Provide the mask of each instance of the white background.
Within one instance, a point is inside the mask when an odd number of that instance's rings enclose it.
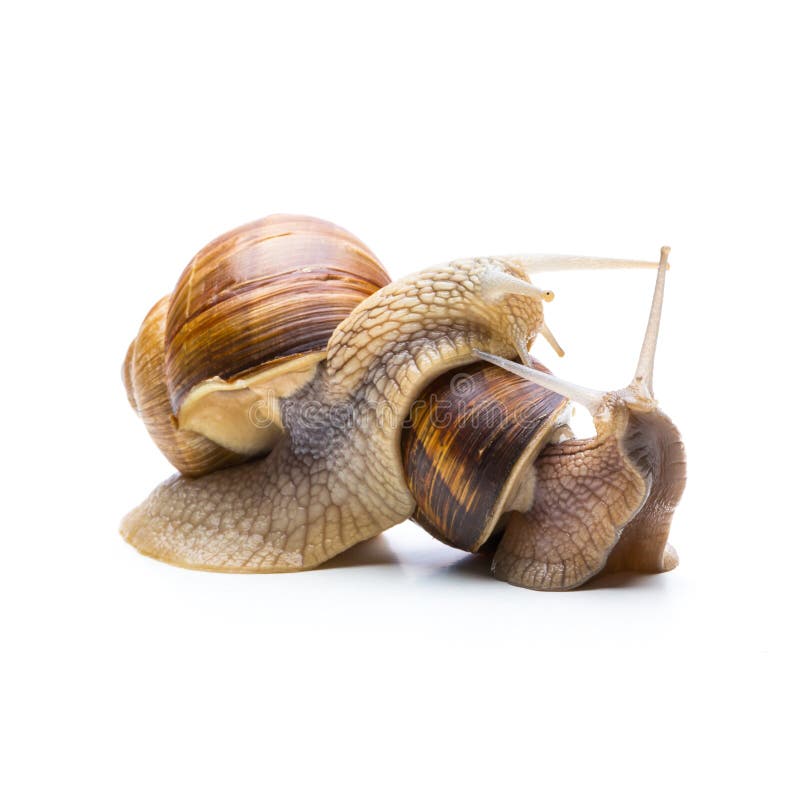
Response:
[[[142,798],[582,796],[796,795],[798,521],[795,353],[800,236],[797,24],[790,3],[505,3],[302,3],[150,4],[31,3],[3,15],[0,37],[2,68],[2,405],[5,419],[2,536],[2,771],[5,798]],[[245,221],[282,210],[330,218],[365,240],[395,276],[455,257],[522,250],[656,259],[662,243],[674,248],[655,383],[662,405],[685,433],[690,480],[672,530],[682,565],[672,574],[611,581],[568,594],[535,594],[492,580],[485,561],[444,547],[408,522],[317,573],[240,577],[184,571],[142,558],[116,535],[118,519],[171,471],[128,406],[118,373],[127,345],[149,305],[170,289],[187,260],[211,238]],[[632,375],[651,291],[652,274],[542,275],[557,295],[548,320],[568,353],[558,364],[543,343],[534,351],[566,377],[600,388],[617,388]]]

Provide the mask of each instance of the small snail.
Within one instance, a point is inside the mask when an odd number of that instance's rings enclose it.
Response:
[[[438,539],[463,550],[493,552],[492,572],[497,578],[532,589],[567,589],[577,587],[601,571],[662,572],[677,566],[677,554],[667,542],[672,515],[685,485],[685,454],[679,431],[659,409],[652,395],[653,364],[664,293],[668,248],[663,248],[649,322],[634,381],[622,391],[602,393],[573,386],[534,364],[535,369],[486,353],[475,353],[489,363],[460,370],[463,384],[453,383],[452,376],[443,376],[428,387],[403,436],[404,467],[417,504],[414,519]],[[597,436],[586,440],[574,439],[562,415],[568,398],[584,405],[593,413]],[[494,371],[502,367],[539,390],[529,391]],[[430,424],[442,407],[451,414],[444,424]]]
[[[553,391],[529,384],[497,367],[476,363],[478,351],[533,363],[528,353],[533,338],[540,332],[559,350],[543,319],[542,304],[553,296],[529,283],[525,270],[595,266],[653,266],[646,262],[617,262],[563,258],[517,256],[463,260],[427,270],[376,289],[335,326],[325,351],[312,350],[313,361],[290,367],[288,387],[277,381],[273,362],[258,361],[257,396],[267,402],[270,438],[252,445],[241,422],[244,403],[233,402],[236,437],[226,421],[220,438],[216,425],[230,416],[216,410],[207,416],[214,424],[191,431],[222,448],[224,458],[244,459],[270,451],[264,458],[216,471],[220,457],[191,464],[195,479],[175,475],[122,521],[123,536],[143,553],[184,566],[213,570],[255,572],[290,571],[309,568],[409,517],[418,510],[401,452],[403,420],[431,382],[449,371],[472,364],[474,374],[487,372],[523,404],[540,410],[525,440],[509,436],[509,466],[494,472],[507,473],[477,536],[485,542],[506,510],[526,511],[533,501],[532,461],[544,445],[563,430],[564,398]],[[242,374],[219,363],[202,373],[199,388],[170,376],[170,346],[164,361],[176,435],[183,435],[187,417],[179,400],[195,393],[200,396],[253,391],[249,366]],[[158,346],[158,338],[140,336],[126,362],[126,382],[138,408],[137,351],[147,343]],[[278,307],[264,325],[286,325]],[[203,330],[184,340],[181,348],[191,348]],[[372,283],[381,281],[371,257]],[[430,531],[439,523],[418,517]],[[200,344],[197,361],[205,364]],[[166,325],[166,341],[175,326]],[[226,317],[211,310],[210,319]],[[475,539],[466,549],[481,546]]]

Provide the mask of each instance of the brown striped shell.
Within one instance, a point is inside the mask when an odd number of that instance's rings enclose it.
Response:
[[[170,298],[167,296],[158,301],[145,318],[138,334],[129,347],[123,368],[123,377],[130,404],[140,416],[151,437],[170,462],[184,474],[192,476],[199,475],[241,462],[244,458],[226,449],[197,433],[180,429],[173,413],[165,379],[165,353],[164,348],[165,320]]]
[[[435,537],[452,546],[472,552],[476,552],[503,523],[505,513],[512,510],[527,511],[533,500],[534,477],[533,462],[541,449],[563,424],[568,400],[484,361],[441,376],[430,384],[413,408],[402,437],[402,457],[409,487],[418,505],[412,518]],[[535,363],[536,368],[546,370],[541,364]]]
[[[273,215],[230,231],[203,248],[183,271],[171,296],[163,299],[152,309],[129,350],[122,373],[131,404],[139,412],[153,438],[173,465],[185,474],[198,475],[269,451],[281,433],[277,399],[291,393],[312,377],[334,329],[361,301],[391,280],[376,257],[361,241],[337,225],[307,216]]]

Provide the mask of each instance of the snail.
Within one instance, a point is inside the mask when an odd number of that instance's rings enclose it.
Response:
[[[533,362],[527,351],[538,332],[559,349],[543,320],[542,304],[553,296],[529,283],[527,272],[545,267],[654,266],[648,262],[616,262],[568,258],[515,256],[455,261],[382,286],[356,306],[333,330],[325,351],[311,351],[314,359],[289,368],[288,389],[268,364],[259,363],[255,395],[249,372],[203,375],[199,388],[167,378],[168,389],[183,389],[183,397],[244,392],[247,403],[258,395],[267,405],[269,440],[242,443],[241,404],[235,396],[235,437],[226,422],[222,438],[212,424],[190,432],[222,448],[225,458],[260,458],[220,470],[213,460],[191,465],[195,479],[181,475],[169,479],[122,521],[122,535],[145,554],[187,567],[225,571],[272,572],[307,569],[415,514],[418,505],[406,479],[400,444],[403,423],[415,402],[436,377],[478,361],[478,352],[520,359],[529,369]],[[491,534],[493,525],[507,510],[525,511],[532,501],[531,463],[541,448],[563,427],[564,397],[509,375],[503,368],[484,364],[474,370],[492,370],[506,382],[517,382],[515,392],[530,406],[542,402],[542,411],[527,443],[517,447],[513,467],[484,527]],[[136,365],[139,348],[159,341],[141,334],[126,362],[126,384],[137,401]],[[175,433],[184,434],[181,406],[172,422]],[[217,411],[207,416],[212,422],[227,415]],[[172,363],[167,349],[166,370]]]

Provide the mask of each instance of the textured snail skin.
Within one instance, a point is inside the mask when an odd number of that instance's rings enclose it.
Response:
[[[648,491],[640,510],[625,526],[604,567],[605,572],[630,571],[655,573],[674,569],[678,564],[678,554],[667,541],[673,516],[686,484],[686,455],[680,432],[668,416],[657,410],[644,413],[630,410],[627,428],[622,442],[624,453],[648,484]]]
[[[516,585],[534,589],[572,589],[602,571],[664,572],[677,566],[677,555],[667,543],[672,516],[686,484],[686,458],[678,430],[661,411],[637,412],[618,402],[613,405],[595,439],[576,439],[545,447],[536,463],[536,491],[533,505],[527,513],[513,513],[499,545],[492,568],[495,577]]]
[[[596,438],[552,444],[544,449],[536,462],[537,478],[534,502],[529,512],[512,514],[496,553],[492,569],[496,578],[529,588],[554,590],[576,588],[601,571],[663,572],[677,566],[677,556],[667,541],[672,517],[686,483],[686,462],[683,444],[676,426],[660,410],[636,411],[611,396]]]
[[[403,420],[426,384],[448,370],[475,361],[474,349],[479,348],[498,355],[513,356],[536,335],[543,322],[540,297],[496,291],[498,272],[528,282],[524,272],[507,263],[476,259],[431,269],[386,286],[362,302],[337,328],[329,341],[327,355],[312,381],[282,401],[282,422],[287,434],[266,458],[193,479],[175,476],[157,488],[145,502],[122,520],[123,537],[145,554],[182,566],[211,570],[245,572],[279,572],[311,568],[412,515],[415,501],[406,484],[399,443]]]

